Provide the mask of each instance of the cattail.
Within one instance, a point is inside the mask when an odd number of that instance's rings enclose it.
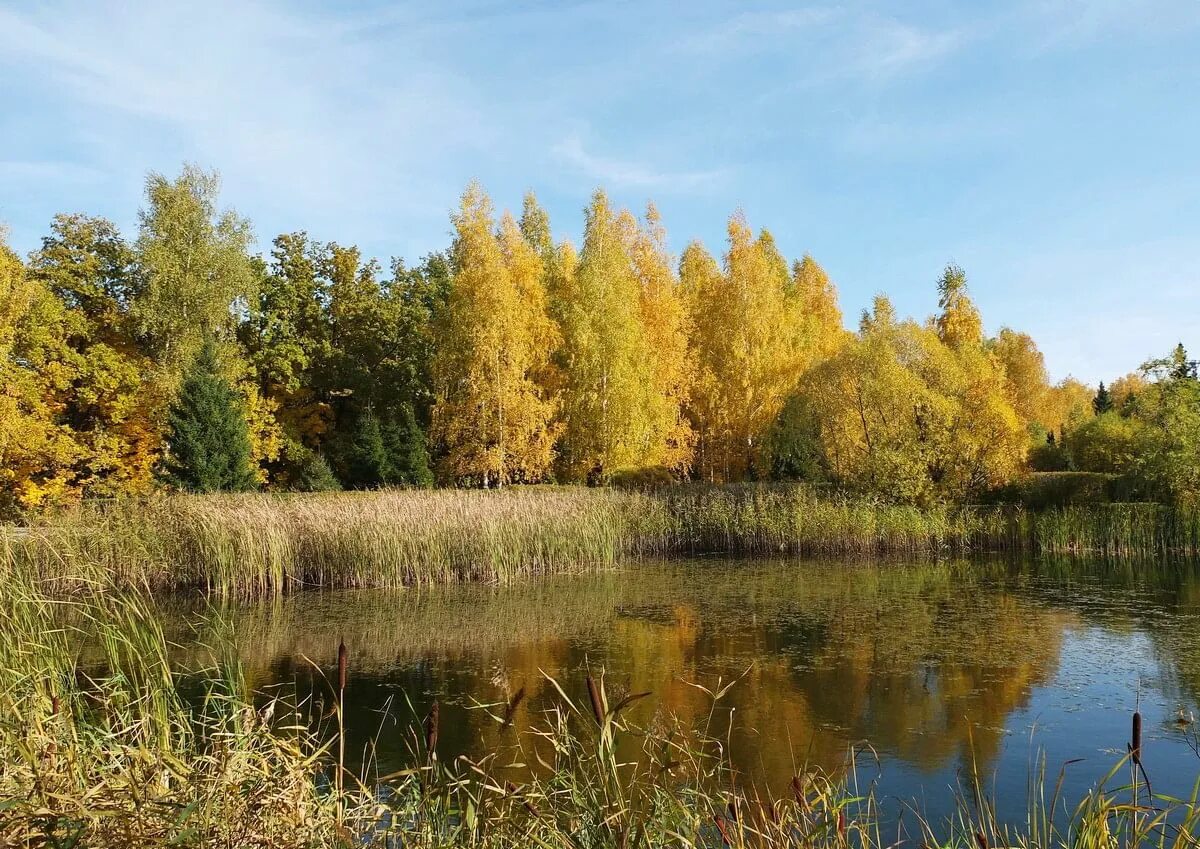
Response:
[[[982,830],[977,830],[975,834],[976,843],[980,849],[988,849],[988,841]]]
[[[791,784],[794,797],[798,805],[805,807],[805,801],[802,781],[798,775],[792,777]]]
[[[589,674],[586,678],[587,687],[594,716],[598,725],[603,725],[605,716],[602,693],[594,678]]]
[[[348,667],[348,650],[343,640],[340,641],[338,651],[338,684],[339,692],[344,691],[347,683]]]
[[[732,841],[730,838],[724,818],[719,814],[713,816],[713,819],[715,824],[721,837],[723,846],[733,846]]]
[[[1140,765],[1141,747],[1141,736],[1142,720],[1140,711],[1135,711],[1132,718],[1132,725],[1130,749],[1131,756],[1134,763]]]
[[[539,816],[536,808],[528,798],[522,798],[522,805],[528,814],[535,819]],[[519,793],[518,787],[509,780],[506,784],[506,789],[509,794],[515,796]]]
[[[438,740],[440,709],[439,703],[436,699],[432,705],[426,720],[426,749],[428,754],[431,759],[436,757],[436,749]]]
[[[501,726],[501,729],[507,729],[512,723],[514,716],[516,710],[523,700],[525,696],[525,688],[522,686],[514,695],[507,705]]]
[[[839,838],[844,841],[846,836],[846,819],[845,812],[839,809],[837,819],[837,831]]]

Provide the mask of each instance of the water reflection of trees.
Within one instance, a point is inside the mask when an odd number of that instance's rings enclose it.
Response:
[[[340,637],[352,648],[351,722],[364,738],[384,729],[378,753],[381,762],[398,758],[404,742],[375,712],[385,701],[411,699],[418,715],[435,696],[443,700],[443,742],[448,751],[494,747],[501,732],[483,712],[466,708],[471,698],[500,702],[523,688],[527,696],[514,717],[517,729],[534,722],[553,695],[540,671],[559,677],[570,692],[581,696],[583,669],[605,668],[608,685],[616,691],[652,690],[656,697],[637,707],[637,719],[650,722],[656,710],[692,726],[703,724],[713,708],[707,694],[685,682],[711,684],[745,674],[722,702],[714,732],[731,727],[730,743],[740,768],[770,780],[785,779],[803,759],[834,770],[844,763],[849,745],[860,740],[930,771],[966,755],[970,746],[984,768],[998,752],[1006,718],[1055,673],[1064,629],[1075,616],[954,564],[873,567],[760,562],[731,564],[649,565],[623,573],[571,578],[505,588],[463,587],[394,593],[368,592],[299,596],[231,613],[240,654],[256,685],[295,679],[304,691],[311,677],[305,656],[329,665]]]
[[[1166,693],[1176,693],[1182,706],[1200,704],[1200,641],[1197,637],[1200,616],[1200,564],[1190,559],[1125,559],[1084,561],[1067,559],[1043,561],[1010,569],[1006,577],[1009,585],[1025,593],[1036,593],[1048,603],[1071,611],[1090,624],[1118,634],[1145,634],[1153,647],[1154,664],[1144,670],[1143,681]]]

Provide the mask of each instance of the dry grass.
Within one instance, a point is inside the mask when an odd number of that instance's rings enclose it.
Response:
[[[42,577],[69,580],[83,565],[98,566],[124,584],[146,584],[155,589],[197,588],[220,595],[264,596],[304,587],[393,587],[464,581],[506,582],[544,574],[598,569],[626,557],[710,552],[848,556],[891,554],[914,556],[1000,551],[1121,555],[1200,552],[1200,513],[1157,505],[1100,505],[1033,512],[1018,508],[936,506],[921,508],[818,496],[802,486],[680,486],[645,492],[578,488],[516,488],[498,492],[450,490],[296,495],[185,496],[90,505],[27,528],[0,527],[0,544]]]

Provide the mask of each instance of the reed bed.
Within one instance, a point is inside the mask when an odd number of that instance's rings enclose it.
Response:
[[[597,569],[629,557],[708,553],[852,556],[896,555],[911,556],[995,552],[1121,555],[1200,554],[1200,510],[1153,504],[1068,506],[1039,511],[1007,506],[907,506],[819,495],[804,486],[754,485],[715,487],[692,485],[645,491],[543,487],[501,491],[396,491],[310,495],[183,496],[89,505],[29,527],[0,526],[0,545],[43,577],[68,581],[84,564],[100,566],[120,582],[162,589],[199,589],[219,595],[264,596],[305,587],[395,587],[464,581],[507,582],[537,575]]]
[[[783,787],[754,786],[741,780],[726,760],[729,713],[719,707],[735,682],[704,690],[711,709],[689,728],[656,711],[644,725],[630,721],[631,706],[653,700],[653,694],[609,692],[601,675],[586,679],[588,699],[575,702],[551,679],[558,697],[534,729],[520,733],[510,724],[522,693],[501,704],[482,706],[501,738],[492,752],[476,760],[440,758],[438,709],[392,730],[409,739],[409,765],[388,775],[346,768],[341,713],[355,669],[354,646],[329,645],[338,673],[327,682],[332,710],[310,721],[303,706],[282,697],[256,703],[247,691],[235,656],[214,645],[219,662],[203,670],[177,670],[168,661],[167,645],[143,590],[114,586],[102,569],[88,569],[69,604],[48,593],[33,570],[11,565],[0,598],[0,844],[41,846],[435,847],[756,847],[760,849],[876,849],[896,845],[897,835],[882,833],[879,803],[851,767],[836,775],[801,766]],[[976,778],[969,780],[952,820],[933,824],[915,816],[900,839],[911,845],[962,847],[1018,846],[1081,849],[1153,846],[1166,849],[1193,847],[1200,831],[1199,802],[1151,796],[1148,787],[1105,787],[1130,764],[1127,759],[1071,809],[1042,775],[1034,777],[1026,823],[1003,825]],[[101,657],[81,666],[75,647],[82,639],[100,645]],[[183,675],[203,681],[199,698],[179,692]],[[1140,752],[1135,725],[1131,752]]]

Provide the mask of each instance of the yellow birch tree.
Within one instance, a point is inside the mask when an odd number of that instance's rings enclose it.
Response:
[[[517,481],[537,481],[549,470],[556,431],[553,420],[555,406],[532,377],[545,367],[557,337],[546,313],[541,260],[508,215],[502,219],[498,235],[493,231],[492,204],[481,187],[473,183],[464,194],[459,212],[453,219],[456,231],[455,272],[445,321],[433,367],[436,398],[432,416],[432,437],[444,452],[440,470],[443,480],[477,482],[485,487]]]

